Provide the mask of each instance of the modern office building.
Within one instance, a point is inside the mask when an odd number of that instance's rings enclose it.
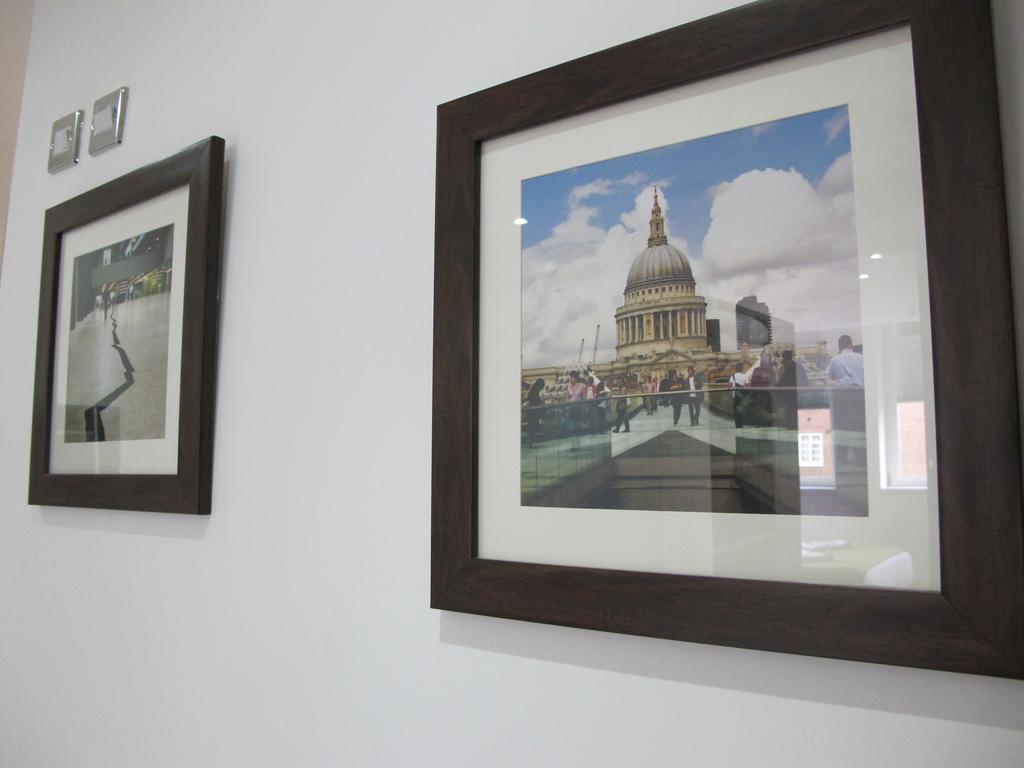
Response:
[[[757,301],[757,296],[745,296],[736,305],[736,342],[739,349],[745,344],[751,348],[760,348],[766,346],[772,342],[772,323],[770,311],[768,305]]]

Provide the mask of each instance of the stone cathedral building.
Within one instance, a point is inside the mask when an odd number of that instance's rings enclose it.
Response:
[[[704,351],[708,348],[706,315],[707,305],[705,298],[696,294],[696,285],[689,262],[681,250],[668,243],[663,217],[655,188],[647,248],[637,255],[629,271],[624,292],[624,303],[615,313],[617,332],[616,359],[676,350],[681,352]]]

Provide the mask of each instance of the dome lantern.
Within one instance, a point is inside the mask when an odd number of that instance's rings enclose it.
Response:
[[[650,222],[650,236],[648,240],[648,247],[653,247],[657,245],[664,245],[668,243],[664,228],[664,219],[658,201],[658,195],[657,186],[654,189],[654,199]]]

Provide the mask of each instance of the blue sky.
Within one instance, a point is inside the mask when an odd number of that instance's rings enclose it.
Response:
[[[664,181],[672,201],[667,220],[668,231],[690,244],[690,258],[701,258],[700,245],[709,227],[712,198],[709,190],[748,171],[767,168],[794,169],[815,186],[834,161],[851,150],[846,106],[839,106],[752,127],[748,127],[569,169],[522,181],[522,215],[529,222],[522,227],[523,249],[528,248],[548,237],[570,209],[570,196],[573,189],[600,179],[621,179],[638,174],[648,183]],[[622,212],[633,209],[635,187],[623,184],[613,186],[608,194],[588,196],[587,205],[598,210],[591,223],[607,230],[617,222]]]

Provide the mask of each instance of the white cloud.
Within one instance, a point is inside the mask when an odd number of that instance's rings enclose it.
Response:
[[[579,207],[571,210],[568,218],[556,226],[551,235],[545,242],[550,241],[553,245],[575,243],[593,243],[601,240],[604,235],[604,230],[591,224],[591,220],[598,211],[593,207]]]
[[[640,172],[635,172],[620,179],[615,180],[603,178],[594,180],[585,184],[576,187],[571,190],[567,198],[571,209],[591,196],[605,196],[611,194],[616,187],[636,187],[644,183],[647,179],[646,175]]]
[[[816,188],[794,169],[786,171],[771,169],[751,171],[712,189],[711,224],[703,242],[703,260],[693,263],[699,291],[728,307],[746,295],[754,295],[769,306],[773,316],[792,322],[798,335],[859,323],[859,298],[851,157],[846,153],[832,164]],[[728,312],[714,312],[709,307],[709,316],[718,315],[722,322],[722,340],[727,349],[735,342],[734,316]]]
[[[626,186],[635,187],[639,186],[647,180],[646,174],[639,172],[635,172],[628,175],[619,180],[619,183]]]
[[[566,220],[557,226],[550,237],[523,252],[523,297],[522,302],[523,366],[530,367],[568,364],[578,356],[580,340],[585,339],[584,360],[589,361],[592,355],[596,325],[601,324],[597,360],[613,359],[616,341],[614,311],[622,303],[626,277],[635,256],[648,246],[650,212],[653,201],[653,186],[647,186],[636,195],[633,210],[623,214],[620,222],[605,230],[590,223],[597,211],[588,207],[571,208]],[[670,237],[671,242],[686,252],[686,242]],[[661,209],[667,213],[669,202],[661,196]]]
[[[849,154],[836,159],[816,189],[798,171],[769,169],[749,171],[732,181],[719,184],[712,190],[711,223],[703,241],[702,252],[706,279],[720,280],[737,274],[762,272],[767,269],[849,259],[855,252],[851,162]]]
[[[586,184],[578,186],[572,189],[569,195],[569,201],[570,205],[574,205],[594,195],[607,195],[611,193],[614,182],[609,179],[598,179]]]
[[[776,126],[776,122],[768,122],[756,125],[751,127],[751,135],[755,138],[772,129]]]
[[[843,110],[835,115],[826,122],[824,127],[827,137],[827,143],[832,143],[847,125],[849,120],[848,114],[848,110]]]

